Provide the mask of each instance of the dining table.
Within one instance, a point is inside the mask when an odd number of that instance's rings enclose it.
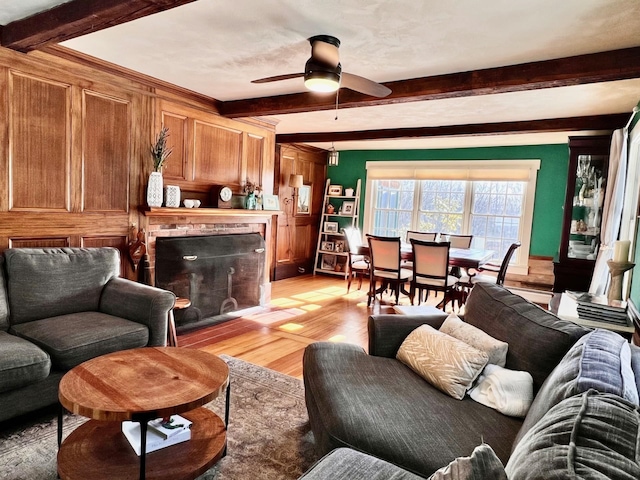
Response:
[[[493,257],[495,252],[491,250],[475,249],[471,248],[467,249],[461,248],[449,248],[449,264],[455,267],[467,269],[477,269],[481,266],[489,262]],[[413,261],[413,254],[411,245],[406,243],[401,243],[401,260]],[[357,253],[366,256],[370,255],[369,245],[361,245],[358,249]]]

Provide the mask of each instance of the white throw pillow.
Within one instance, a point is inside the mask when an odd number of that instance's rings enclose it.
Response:
[[[489,357],[489,363],[503,367],[506,365],[506,360],[508,349],[508,344],[492,337],[488,334],[480,329],[474,326],[464,322],[454,314],[449,315],[440,328],[440,331],[456,338],[479,350],[486,352]]]
[[[487,354],[453,337],[443,333],[427,325],[422,325],[408,335],[398,351],[396,358],[437,388],[456,399],[462,399],[476,378],[488,362]]]

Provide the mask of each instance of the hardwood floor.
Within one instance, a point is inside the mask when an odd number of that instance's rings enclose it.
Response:
[[[356,284],[352,284],[351,292],[347,294],[345,280],[338,277],[306,275],[273,282],[272,287],[272,301],[265,311],[177,336],[180,347],[200,348],[215,354],[227,354],[302,379],[302,358],[304,349],[308,344],[317,341],[351,342],[367,348],[367,317],[373,313],[392,313],[391,298],[384,296],[382,304],[376,300],[372,308],[367,308],[367,294],[368,282],[364,282],[359,292]],[[403,296],[400,300],[400,304],[409,305],[409,299]],[[428,304],[433,305],[437,303],[437,297],[430,297]]]

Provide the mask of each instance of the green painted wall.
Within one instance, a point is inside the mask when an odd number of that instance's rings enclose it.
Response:
[[[538,172],[530,255],[554,257],[559,247],[568,165],[568,144],[544,145],[421,150],[340,151],[338,167],[328,167],[327,174],[332,183],[354,188],[358,178],[362,179],[361,210],[363,213],[366,184],[366,161],[415,160],[488,160],[541,159],[541,166]]]

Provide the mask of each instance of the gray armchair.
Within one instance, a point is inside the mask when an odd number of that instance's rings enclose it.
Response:
[[[111,352],[132,348],[166,345],[168,314],[175,302],[175,295],[171,292],[141,284],[119,277],[120,259],[118,250],[111,248],[54,248],[28,249],[7,249],[0,259],[0,421],[57,402],[57,384],[64,372],[89,359]]]

